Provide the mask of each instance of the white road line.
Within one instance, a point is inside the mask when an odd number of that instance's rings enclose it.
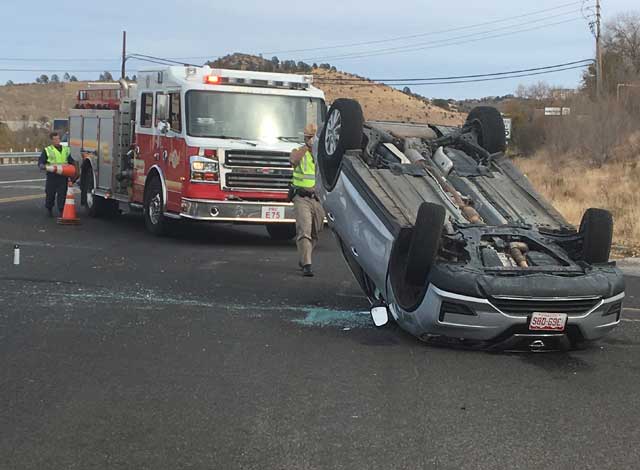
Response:
[[[621,321],[624,322],[639,322],[640,324],[640,319],[632,319],[622,318]]]
[[[640,308],[626,307],[622,309],[624,310],[623,311],[640,312]]]
[[[4,181],[0,181],[0,184],[7,184],[20,183],[37,182],[41,182],[46,180],[44,179],[31,179],[29,180],[24,180]]]

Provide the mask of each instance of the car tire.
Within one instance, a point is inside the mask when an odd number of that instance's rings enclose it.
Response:
[[[278,241],[288,241],[294,239],[296,235],[296,225],[289,223],[284,224],[278,223],[266,224],[266,229],[271,239]]]
[[[168,231],[169,221],[163,214],[164,199],[163,195],[162,186],[159,178],[155,176],[149,182],[145,190],[144,202],[143,207],[145,226],[149,232],[157,236],[164,236]]]
[[[613,235],[613,219],[611,213],[607,210],[595,208],[588,208],[584,214],[580,226],[580,232],[583,237],[583,260],[590,264],[600,264],[608,262],[610,253]]]
[[[405,278],[408,283],[415,286],[423,286],[426,282],[428,275],[435,260],[438,250],[445,220],[446,211],[441,205],[424,202],[419,208],[409,244],[406,269],[405,274]]]
[[[472,127],[475,131],[480,146],[492,154],[502,152],[506,149],[506,138],[504,121],[499,111],[495,108],[487,106],[480,106],[472,109],[467,118],[466,125]]]
[[[330,192],[337,182],[344,153],[348,150],[360,149],[362,144],[364,117],[360,104],[355,100],[341,98],[336,100],[328,111],[326,120],[319,137],[318,148],[318,164],[323,186]]]

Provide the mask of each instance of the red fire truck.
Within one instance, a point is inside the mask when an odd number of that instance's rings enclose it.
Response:
[[[96,93],[82,95],[75,108],[70,111],[70,146],[72,156],[81,163],[81,203],[92,217],[123,211],[142,210],[147,230],[158,235],[165,233],[173,219],[186,219],[220,222],[264,224],[274,239],[291,239],[295,234],[293,207],[287,200],[287,192],[292,170],[288,160],[289,152],[303,143],[303,129],[307,123],[320,124],[326,111],[323,92],[312,85],[312,76],[215,69],[207,67],[173,66],[139,73],[137,85],[121,81],[119,93],[109,93],[103,104]]]

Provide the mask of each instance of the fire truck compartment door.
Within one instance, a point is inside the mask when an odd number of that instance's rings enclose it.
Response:
[[[99,173],[98,178],[98,188],[112,190],[114,147],[114,123],[113,118],[100,117],[99,120],[99,135],[98,158]]]

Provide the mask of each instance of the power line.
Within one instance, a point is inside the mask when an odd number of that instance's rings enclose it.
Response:
[[[547,70],[579,64],[584,64],[581,66],[587,66],[594,62],[593,58],[546,66],[503,72],[499,72],[458,76],[419,78],[401,78],[373,79],[351,78],[320,78],[315,81],[328,82],[378,82],[408,82],[431,81],[449,80],[498,76]]]
[[[179,65],[183,66],[184,65],[195,66],[195,65],[182,62],[174,60],[169,58],[165,58],[136,53],[132,53],[127,57],[133,58],[139,60],[145,60],[150,62],[157,63],[164,65]]]
[[[377,86],[381,85],[394,86],[414,86],[439,85],[473,83],[493,81],[535,76],[570,70],[585,68],[588,64],[581,65],[561,68],[552,70],[548,70],[534,73],[518,74],[507,76],[499,76],[467,80],[449,80],[445,81],[417,82],[415,83],[409,82],[395,83],[397,82],[371,83],[326,83],[338,86]],[[322,83],[322,80],[317,80],[316,83]]]
[[[537,30],[583,19],[580,17],[575,17],[570,19],[539,25],[534,27],[524,28],[493,35],[485,36],[488,33],[490,33],[527,25],[540,21],[545,21],[552,18],[545,18],[515,25],[493,29],[445,39],[441,40],[422,43],[416,43],[400,47],[387,48],[359,53],[353,53],[341,55],[309,58],[303,59],[307,61],[334,60],[352,59],[383,55],[387,55],[393,53],[402,53],[463,44],[480,40],[484,40],[507,36]],[[468,39],[463,41],[456,41],[460,39]],[[556,16],[565,16],[566,14]]]
[[[269,51],[262,52],[262,54],[272,54],[302,52],[333,49],[346,48],[405,40],[459,31],[506,22],[511,20],[534,16],[544,13],[560,10],[572,6],[583,5],[584,1],[592,1],[590,0],[580,0],[559,5],[555,7],[534,11],[527,13],[503,18],[485,22],[448,29],[427,32],[384,39],[349,43],[330,46],[296,49]]]
[[[12,68],[0,68],[0,72],[37,72],[60,73],[64,72],[75,73],[89,73],[118,72],[121,70],[105,69],[44,69],[32,68],[28,69]],[[131,71],[136,73],[139,71]]]
[[[18,58],[0,57],[0,61],[30,62],[116,62],[121,59],[90,58],[58,58],[54,59],[50,58]]]

